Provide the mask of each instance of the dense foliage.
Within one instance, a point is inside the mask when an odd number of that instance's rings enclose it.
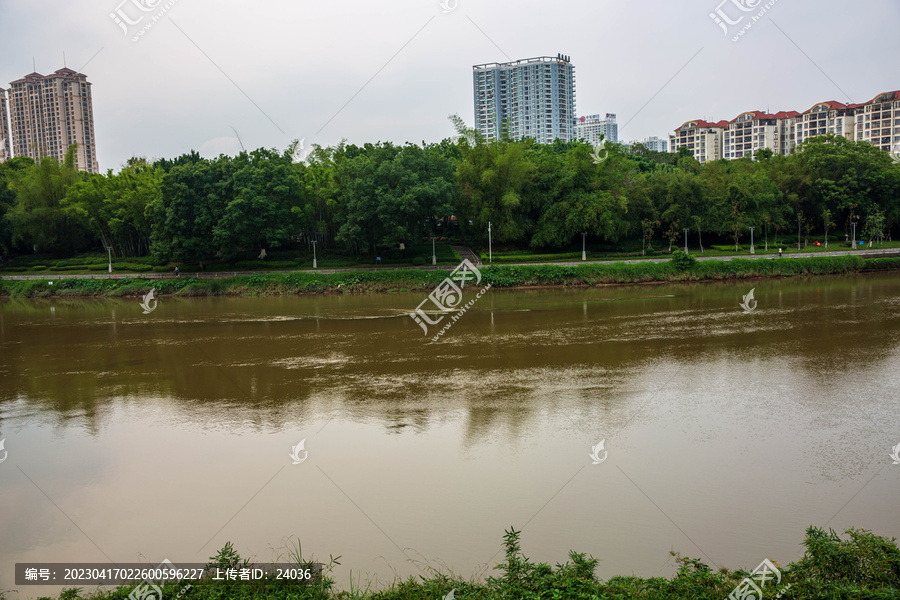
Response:
[[[90,174],[74,171],[71,153],[63,163],[47,158],[37,164],[25,157],[0,164],[0,255],[40,253],[64,256],[110,248],[114,257],[152,255],[160,261],[232,260],[240,253],[293,246],[339,249],[352,255],[378,254],[380,248],[423,243],[431,236],[450,237],[481,245],[491,224],[493,242],[503,247],[550,251],[580,245],[582,231],[594,242],[610,245],[626,239],[639,240],[643,249],[681,246],[687,228],[691,247],[723,241],[736,249],[749,238],[752,226],[760,243],[806,243],[812,234],[851,233],[851,223],[857,222],[856,239],[879,240],[900,224],[900,167],[889,155],[868,144],[830,135],[807,139],[792,156],[781,157],[764,150],[751,159],[699,164],[687,151],[660,153],[608,144],[602,161],[592,156],[590,145],[579,142],[540,145],[531,140],[486,142],[454,116],[459,137],[436,144],[398,146],[391,143],[318,147],[302,162],[294,160],[295,144],[281,153],[265,149],[207,160],[195,152],[170,160],[131,159],[118,173]]]

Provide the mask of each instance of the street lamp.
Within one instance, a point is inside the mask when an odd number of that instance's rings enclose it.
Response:
[[[751,254],[755,254],[755,249],[753,241],[753,235],[755,227],[751,226],[749,227],[751,234],[751,245],[750,252]]]
[[[683,230],[685,234],[685,246],[684,250],[687,255],[688,251],[688,236],[689,228],[684,228]]]
[[[853,232],[853,239],[851,247],[853,249],[857,248],[856,247],[855,229],[857,224],[857,220],[852,222]]]
[[[436,265],[436,261],[435,242],[436,237],[432,237],[433,247],[432,265]]]
[[[107,247],[109,259],[108,270],[109,273],[112,273],[113,271],[111,259],[111,245],[107,246]]]
[[[582,232],[583,242],[582,261],[586,261],[586,248],[585,244],[586,236],[586,232]]]
[[[489,222],[489,226],[488,230],[489,236],[489,262],[492,262],[492,247],[491,226],[491,222]]]
[[[316,247],[317,240],[314,240],[310,243],[312,243],[314,252],[313,267],[315,269],[317,268]]]

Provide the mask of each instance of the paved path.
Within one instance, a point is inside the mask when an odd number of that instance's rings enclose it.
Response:
[[[803,258],[821,256],[841,256],[854,255],[866,257],[889,256],[900,257],[900,248],[889,248],[891,249],[852,250],[836,251],[797,252],[784,255],[784,258]],[[508,266],[541,265],[552,265],[573,266],[590,262],[616,262],[629,263],[652,262],[668,262],[672,257],[665,257],[661,258],[652,258],[594,261],[545,262],[517,263],[501,263]],[[734,256],[705,256],[691,253],[698,261],[713,260],[729,261],[733,259],[740,259],[761,260],[778,258],[777,254],[744,255]]]
[[[469,248],[464,246],[459,246],[455,245],[451,247],[459,254],[462,259],[467,259],[473,264],[477,267],[481,266],[482,262],[479,255]]]
[[[296,273],[323,274],[332,274],[353,271],[418,270],[452,270],[454,265],[442,266],[416,266],[363,268],[250,271],[208,271],[189,273],[181,273],[182,277],[194,277],[200,279],[213,279],[273,273],[282,274]],[[95,279],[139,278],[150,279],[171,279],[175,277],[173,273],[117,273],[112,273],[23,275],[12,275],[0,274],[0,279],[19,280],[40,280],[76,278]],[[804,258],[818,256],[845,256],[851,254],[866,257],[889,256],[900,256],[900,247],[890,249],[848,250],[821,252],[806,252],[785,254],[785,258]],[[670,256],[661,258],[591,261],[511,263],[503,263],[504,266],[554,265],[565,266],[574,266],[591,263],[601,263],[616,262],[629,263],[652,262],[656,263],[670,261]],[[732,256],[706,256],[691,254],[698,260],[716,260],[729,261],[735,258],[756,260],[773,259],[778,255],[769,254]],[[460,246],[454,246],[461,257],[467,258],[477,266],[482,266],[482,261],[473,262],[472,257],[478,259],[478,255],[468,248]]]

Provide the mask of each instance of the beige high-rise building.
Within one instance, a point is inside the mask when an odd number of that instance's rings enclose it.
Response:
[[[669,134],[669,152],[677,152],[678,148],[685,147],[689,149],[697,160],[701,163],[711,162],[722,158],[723,133],[730,123],[726,121],[720,121],[715,123],[702,120],[687,121],[675,130],[675,135]]]
[[[62,162],[69,147],[77,143],[76,166],[78,170],[99,173],[99,167],[95,142],[91,87],[85,75],[66,68],[45,76],[35,72],[10,83],[9,96],[9,108],[11,120],[12,149],[14,156],[28,156],[38,162],[45,157],[53,157]]]
[[[0,88],[0,162],[4,162],[11,157],[11,145],[10,138],[6,92],[3,88]]]

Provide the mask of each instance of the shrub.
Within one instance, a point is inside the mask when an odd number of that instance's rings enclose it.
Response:
[[[46,270],[48,267],[45,265],[35,265],[31,267],[32,272],[33,271],[37,271]]]
[[[426,261],[424,257],[419,256],[412,258],[412,264],[416,266],[422,266],[426,264]]]
[[[696,263],[696,258],[686,253],[683,250],[675,249],[672,254],[671,263],[676,270],[681,272],[690,270]]]
[[[807,529],[805,543],[806,551],[803,558],[793,566],[793,572],[809,580],[824,583],[838,583],[872,586],[876,585],[896,588],[900,587],[900,549],[896,546],[894,538],[883,538],[863,529],[850,529],[845,532],[850,538],[844,541],[831,529],[826,533],[823,529],[811,527]]]

